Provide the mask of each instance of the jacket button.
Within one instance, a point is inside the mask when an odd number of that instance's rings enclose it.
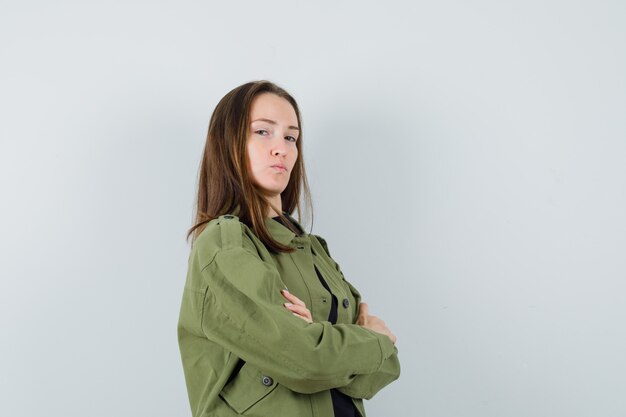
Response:
[[[262,381],[263,385],[267,386],[271,386],[273,383],[273,379],[271,377],[267,376],[263,376],[262,379]]]
[[[342,302],[342,303],[344,307],[344,308],[348,308],[349,306],[349,300],[346,298],[344,298]]]

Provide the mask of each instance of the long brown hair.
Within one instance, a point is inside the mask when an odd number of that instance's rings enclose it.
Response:
[[[292,106],[296,114],[300,132],[296,143],[298,155],[287,186],[281,194],[282,211],[290,215],[297,209],[299,222],[303,216],[299,199],[302,195],[312,217],[312,205],[310,191],[306,176],[302,151],[302,126],[299,108],[295,100],[287,91],[267,80],[246,83],[230,91],[218,103],[210,119],[207,137],[198,174],[198,189],[194,217],[194,223],[187,233],[187,242],[192,235],[192,244],[208,222],[224,214],[236,214],[271,251],[276,252],[290,252],[294,250],[288,246],[283,245],[272,238],[265,225],[265,214],[270,205],[258,187],[253,182],[248,168],[247,141],[252,101],[261,93],[271,93],[287,100]],[[279,213],[280,218],[285,220],[283,213]]]

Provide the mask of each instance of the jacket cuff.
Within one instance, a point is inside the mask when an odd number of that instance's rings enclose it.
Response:
[[[395,353],[395,346],[388,336],[379,333],[372,330],[367,329],[378,339],[380,350],[381,355],[380,357],[380,361],[377,366],[376,371],[380,370],[384,363],[386,359],[387,359]]]

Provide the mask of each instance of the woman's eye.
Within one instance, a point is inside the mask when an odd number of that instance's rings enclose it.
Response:
[[[296,142],[297,140],[298,139],[292,136],[288,136],[284,138],[291,142]]]
[[[263,135],[267,135],[268,134],[267,130],[261,129],[260,130],[256,130],[255,133]]]

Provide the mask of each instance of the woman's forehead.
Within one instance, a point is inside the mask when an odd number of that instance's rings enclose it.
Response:
[[[298,127],[297,118],[294,108],[288,100],[271,93],[262,93],[253,100],[251,109],[250,118],[251,122],[262,121],[266,122],[271,121],[280,124]]]

